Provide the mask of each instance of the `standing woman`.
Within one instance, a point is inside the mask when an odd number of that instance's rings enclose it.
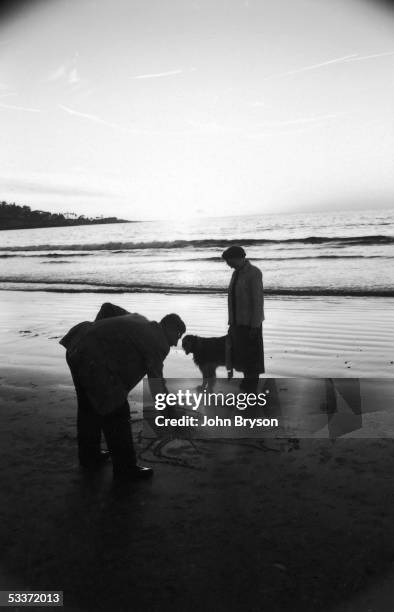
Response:
[[[240,385],[241,390],[249,392],[256,392],[260,373],[265,373],[262,323],[264,319],[264,301],[262,273],[260,269],[250,263],[243,248],[235,245],[223,251],[222,257],[230,268],[234,269],[228,289],[228,315],[229,333],[232,349],[232,364],[235,369],[243,372],[244,378]]]

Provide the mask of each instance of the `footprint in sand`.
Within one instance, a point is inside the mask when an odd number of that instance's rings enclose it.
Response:
[[[18,333],[24,337],[28,337],[26,336],[33,337],[38,337],[39,335],[38,333],[32,334],[34,333],[30,330],[19,330],[19,332]]]

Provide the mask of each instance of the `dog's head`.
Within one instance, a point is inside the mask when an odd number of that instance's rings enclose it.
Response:
[[[182,342],[182,347],[187,356],[190,353],[194,353],[197,337],[192,335],[187,335],[183,337]]]

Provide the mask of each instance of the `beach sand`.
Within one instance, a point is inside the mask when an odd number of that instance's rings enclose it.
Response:
[[[225,332],[224,300],[216,296],[74,295],[4,292],[2,298],[0,397],[0,470],[3,495],[0,499],[1,588],[63,590],[67,608],[83,610],[239,610],[308,611],[346,609],[341,601],[356,601],[368,586],[378,594],[381,579],[389,588],[394,557],[393,486],[394,450],[390,412],[394,379],[389,347],[393,345],[392,304],[387,300],[267,300],[265,340],[268,375],[289,377],[370,376],[365,385],[363,427],[335,440],[329,439],[327,429],[321,429],[314,439],[302,439],[298,447],[294,440],[269,438],[263,445],[253,440],[203,440],[193,443],[175,439],[155,453],[144,434],[138,445],[141,461],[155,468],[154,480],[124,489],[113,488],[110,464],[94,476],[81,472],[76,461],[75,420],[75,395],[58,338],[76,322],[93,319],[101,303],[108,300],[156,319],[173,310],[185,318],[189,332],[215,336]],[[175,349],[167,359],[165,376],[199,376],[191,360]],[[301,406],[305,389],[296,378],[290,394],[288,385],[277,387],[283,401]],[[138,405],[140,389],[130,395],[132,411]],[[134,429],[138,434],[141,421],[135,420]]]

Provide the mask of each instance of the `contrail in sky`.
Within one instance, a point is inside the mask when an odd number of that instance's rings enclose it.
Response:
[[[97,116],[86,113],[83,113],[72,109],[63,105],[59,105],[59,108],[67,113],[71,115],[73,115],[101,124],[111,127],[119,128],[120,126],[116,124],[107,121]]]
[[[146,74],[138,75],[131,78],[138,79],[146,79],[164,77],[180,74],[184,71],[182,70],[171,70],[173,71],[170,71],[159,73]]]
[[[315,64],[310,65],[294,70],[267,77],[262,80],[268,80],[288,76],[300,74],[306,72],[315,70],[323,67],[335,64],[339,64],[378,58],[394,55],[394,51],[387,52],[373,54],[361,56],[356,53],[338,58]]]
[[[294,75],[313,70],[330,65],[334,64],[343,63],[357,57],[357,53],[349,55],[319,63],[303,67],[295,70],[289,71],[275,75],[270,76],[262,80],[266,80],[278,78],[286,76]]]
[[[386,52],[374,54],[363,56],[354,57],[354,58],[346,60],[348,62],[360,61],[365,60],[379,58],[394,55],[394,51],[389,51],[387,52]]]

